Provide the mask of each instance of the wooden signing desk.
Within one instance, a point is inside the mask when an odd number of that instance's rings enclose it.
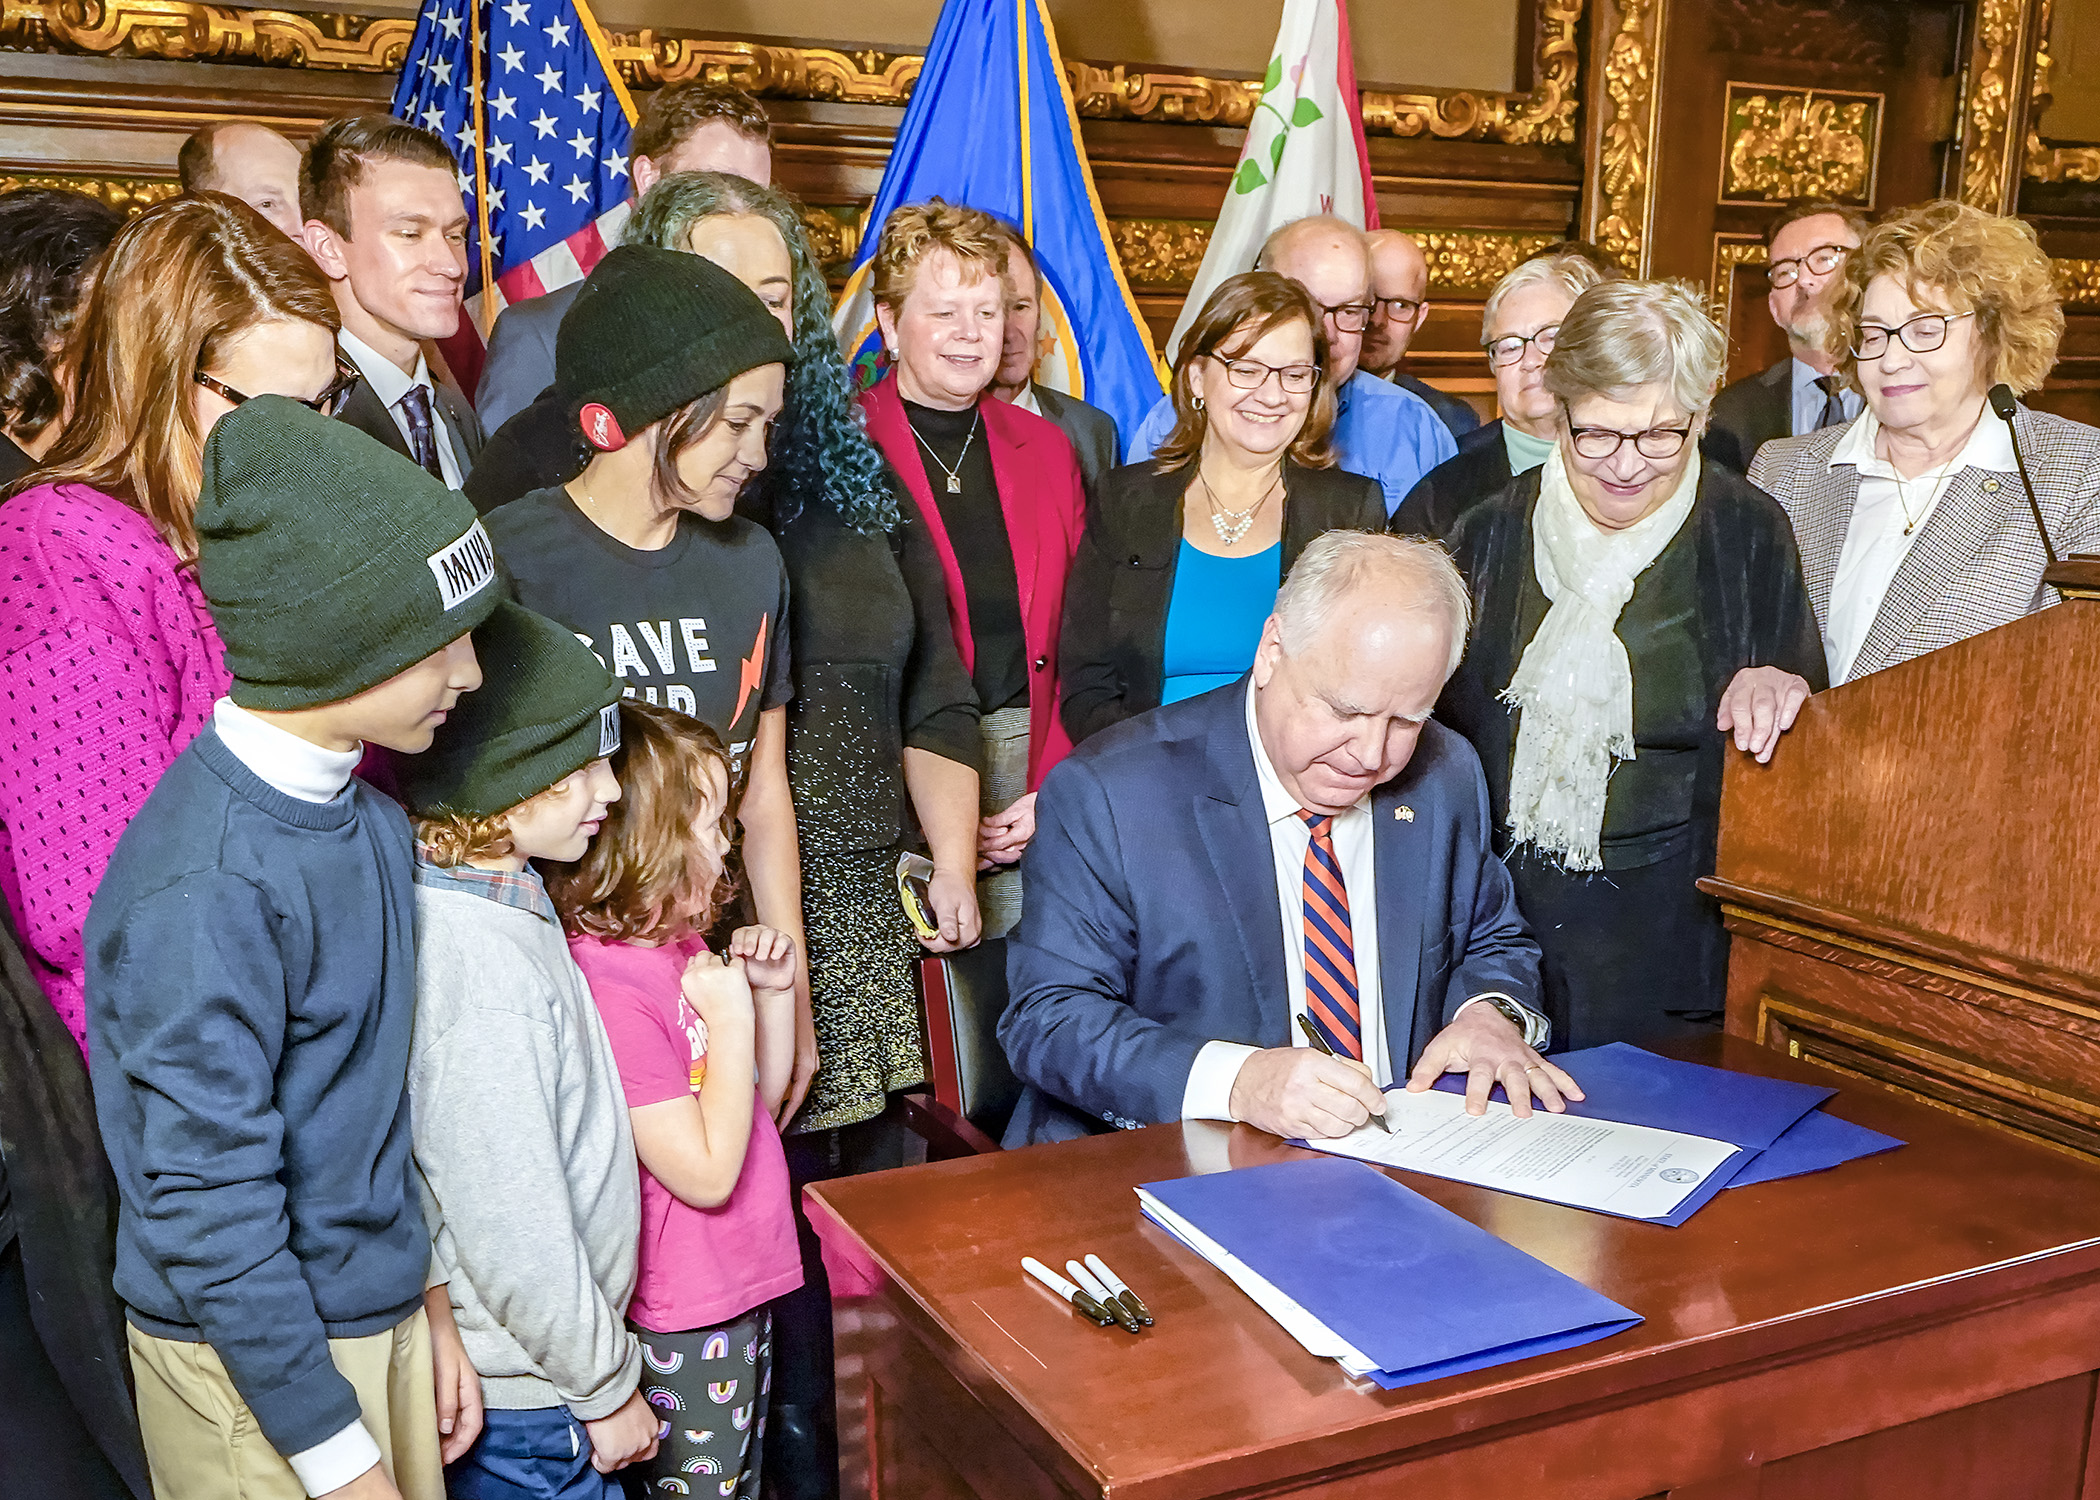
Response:
[[[813,1213],[829,1216],[874,1257],[883,1278],[874,1296],[841,1308],[841,1363],[865,1383],[867,1491],[886,1500],[1255,1497],[1618,1500],[2094,1500],[2100,1496],[2094,1372],[2100,1368],[2100,1168],[1866,1084],[1848,1083],[1830,1112],[1905,1138],[1907,1148],[1822,1174],[1724,1192],[1683,1227],[1666,1230],[1400,1172],[1399,1180],[1646,1317],[1636,1330],[1573,1350],[1389,1393],[1354,1385],[1331,1363],[1309,1357],[1224,1277],[1140,1217],[1135,1184],[1301,1154],[1248,1126],[1172,1125],[826,1183],[810,1188]],[[1057,1264],[1097,1252],[1146,1299],[1160,1323],[1140,1336],[1094,1328],[1021,1275],[1023,1254]],[[1745,1070],[1829,1083],[1829,1074],[1743,1041],[1717,1038],[1682,1055]]]

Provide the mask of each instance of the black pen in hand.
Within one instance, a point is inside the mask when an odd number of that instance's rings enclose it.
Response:
[[[1298,1024],[1313,1048],[1330,1057],[1340,1057],[1308,1015],[1301,1013],[1297,1017]],[[1383,1113],[1371,1115],[1371,1121],[1389,1135],[1393,1128]]]

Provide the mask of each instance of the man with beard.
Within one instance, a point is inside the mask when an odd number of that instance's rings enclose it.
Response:
[[[1790,201],[1766,229],[1770,315],[1789,340],[1789,356],[1763,372],[1728,385],[1715,399],[1703,453],[1744,473],[1763,442],[1799,435],[1856,418],[1863,401],[1858,391],[1841,387],[1834,350],[1825,349],[1832,298],[1843,284],[1846,260],[1859,243],[1868,220],[1855,209],[1822,198]]]

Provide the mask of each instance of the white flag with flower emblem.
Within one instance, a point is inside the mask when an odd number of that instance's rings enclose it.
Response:
[[[1285,0],[1279,30],[1243,149],[1204,258],[1168,343],[1169,359],[1218,284],[1252,268],[1262,244],[1277,227],[1309,215],[1332,214],[1364,228],[1378,227],[1349,36],[1348,16],[1342,0]]]

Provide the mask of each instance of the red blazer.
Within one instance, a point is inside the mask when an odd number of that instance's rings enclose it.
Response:
[[[1067,437],[1055,424],[988,395],[980,400],[987,447],[1014,558],[1026,650],[1031,670],[1028,786],[1031,791],[1073,747],[1057,712],[1061,694],[1057,654],[1067,576],[1084,526],[1084,495],[1078,461]],[[962,573],[891,374],[861,396],[870,435],[905,483],[918,516],[925,524],[943,566],[952,628],[965,671],[974,670],[974,648]]]

